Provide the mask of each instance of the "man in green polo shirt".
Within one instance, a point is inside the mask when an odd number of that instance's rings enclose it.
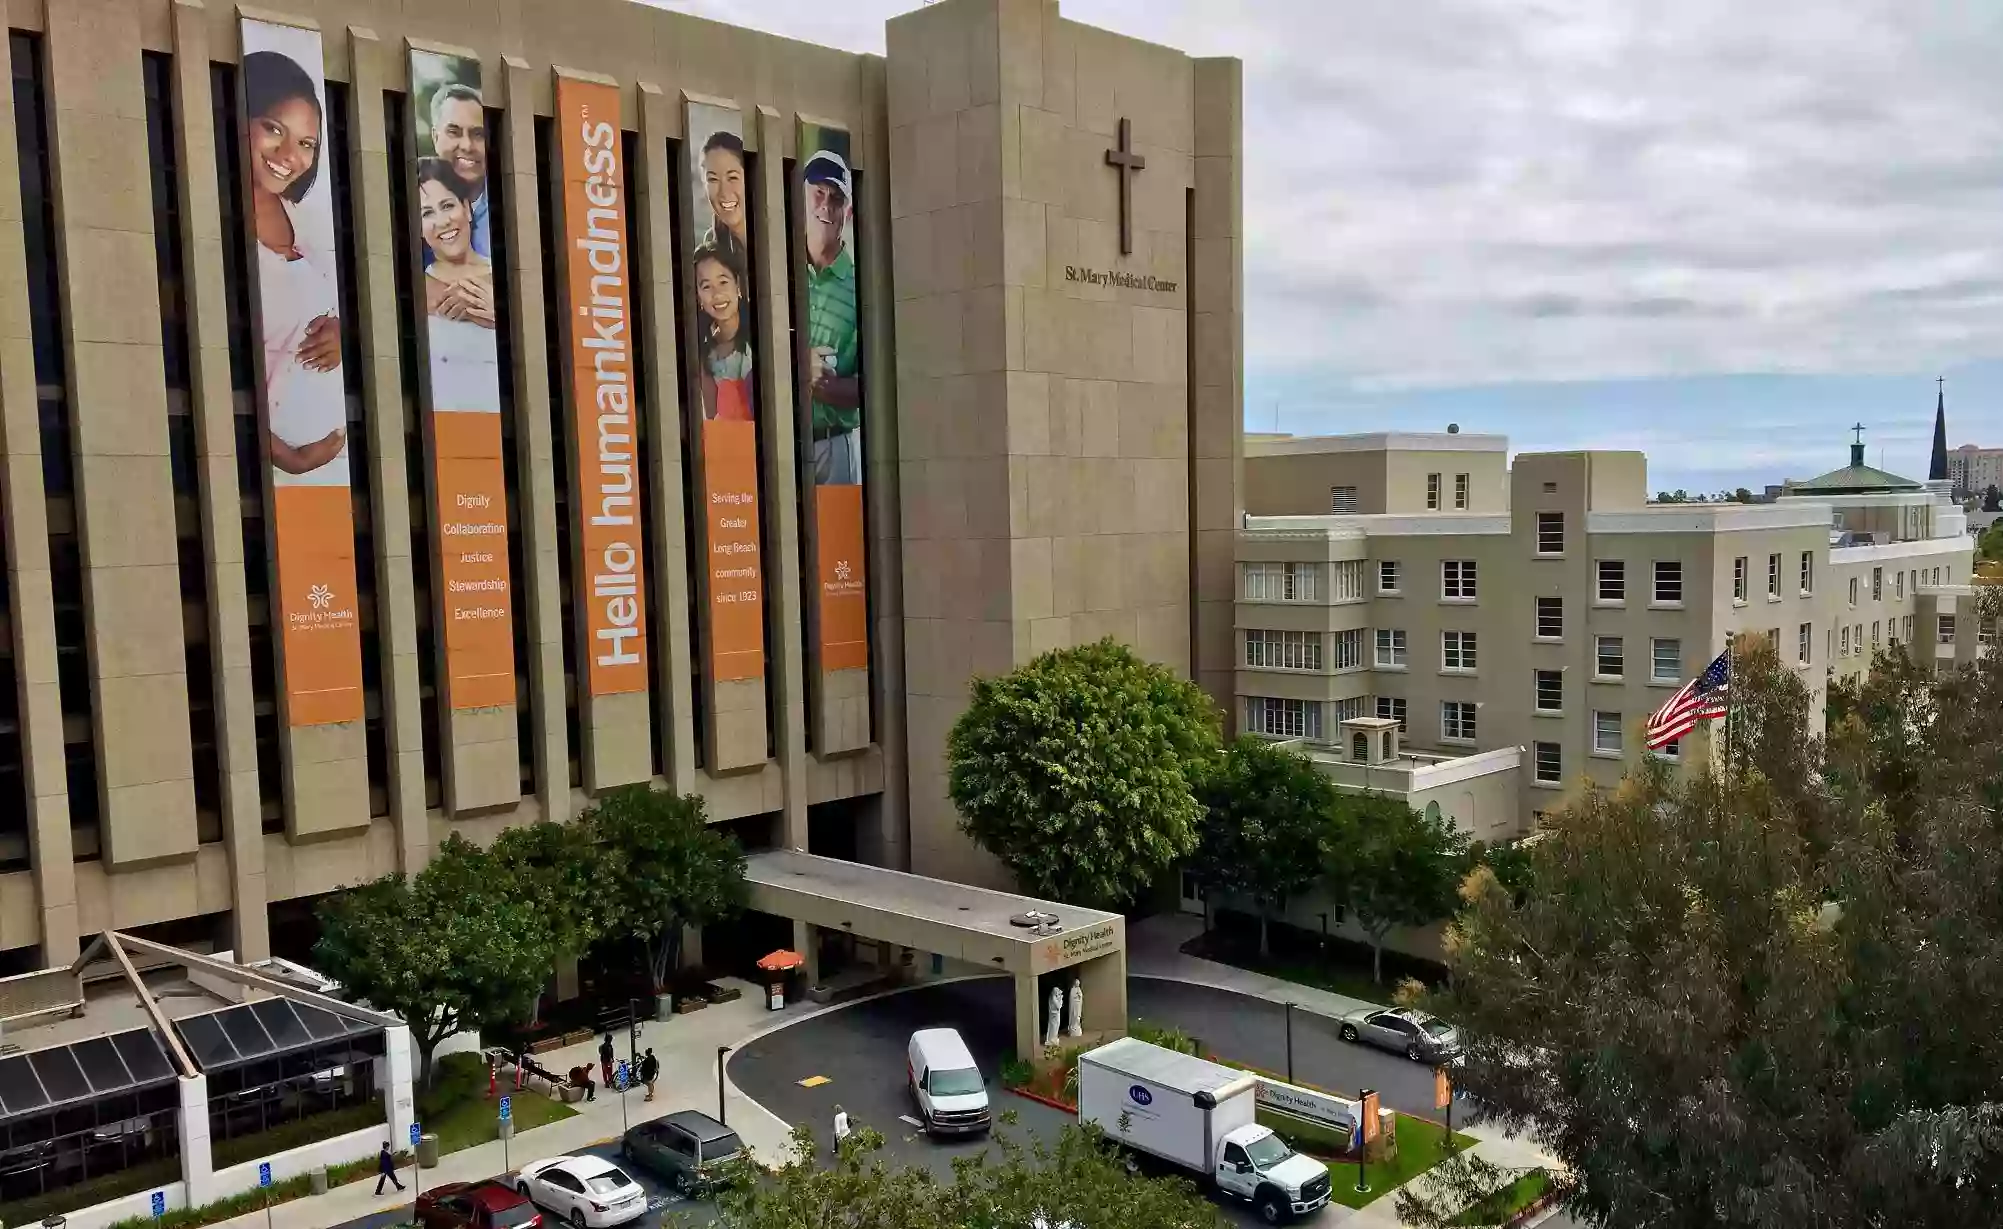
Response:
[[[814,153],[803,167],[807,268],[809,373],[816,483],[820,485],[859,484],[862,479],[857,285],[854,261],[847,242],[852,211],[852,178],[844,158],[824,148]]]

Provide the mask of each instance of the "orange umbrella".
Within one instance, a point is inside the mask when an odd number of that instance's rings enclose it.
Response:
[[[762,958],[757,962],[758,968],[770,971],[785,971],[803,966],[807,961],[801,953],[788,950],[777,950]]]

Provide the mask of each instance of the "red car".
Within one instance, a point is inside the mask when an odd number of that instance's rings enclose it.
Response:
[[[523,1195],[497,1181],[486,1180],[472,1183],[449,1183],[424,1192],[416,1200],[416,1216],[421,1229],[542,1229],[542,1218],[535,1206]]]

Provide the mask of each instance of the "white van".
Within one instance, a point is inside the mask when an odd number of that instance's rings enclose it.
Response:
[[[954,1028],[935,1028],[916,1031],[909,1040],[907,1055],[907,1080],[920,1122],[929,1134],[954,1134],[986,1131],[991,1126],[990,1109],[985,1083],[967,1046]]]

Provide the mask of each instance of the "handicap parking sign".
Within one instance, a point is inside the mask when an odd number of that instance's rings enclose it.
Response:
[[[258,1184],[260,1188],[270,1187],[272,1183],[272,1174],[270,1162],[260,1162],[258,1170]]]
[[[511,1120],[511,1096],[502,1096],[499,1100],[498,1110],[500,1121],[505,1122]]]
[[[418,1145],[420,1137],[420,1124],[414,1120],[410,1125],[409,1130],[409,1137],[410,1145],[414,1148]]]
[[[156,1218],[162,1217],[166,1209],[166,1202],[164,1192],[156,1191],[152,1193],[150,1203],[152,1215]]]

